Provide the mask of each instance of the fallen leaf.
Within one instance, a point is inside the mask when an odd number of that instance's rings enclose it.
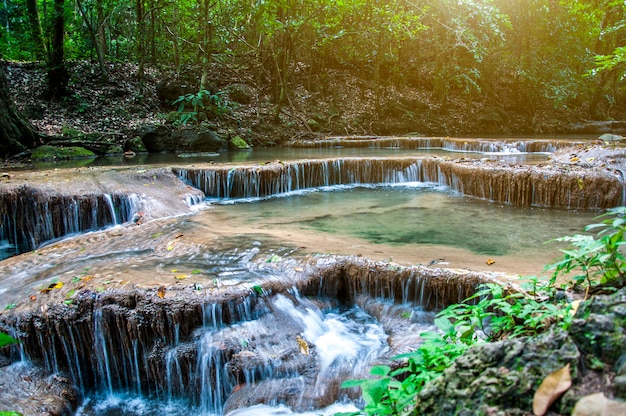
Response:
[[[580,160],[579,157],[574,157],[570,159],[570,161],[571,163],[575,163],[579,161]]]
[[[176,278],[174,279],[178,280],[182,280],[187,278],[187,275],[178,275],[174,277]]]
[[[577,177],[577,182],[580,189],[581,190],[585,189],[584,188],[584,183],[582,179],[578,178]]]
[[[303,268],[299,267],[295,267],[294,270],[294,271],[299,272],[303,272]]]
[[[158,289],[157,294],[159,297],[163,299],[165,295],[165,290],[166,290],[164,286],[160,286]]]
[[[304,355],[309,355],[309,348],[308,344],[304,339],[299,336],[296,336],[296,339],[298,343],[300,350],[300,352]]]
[[[543,416],[554,402],[566,391],[570,388],[572,384],[570,370],[570,365],[569,362],[566,366],[549,374],[542,382],[536,392],[533,398],[533,413],[537,416]]]
[[[487,266],[488,264],[489,266],[494,264],[495,262],[496,261],[492,259],[488,259],[486,262]]]

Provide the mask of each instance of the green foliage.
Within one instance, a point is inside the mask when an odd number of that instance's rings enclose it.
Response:
[[[611,208],[604,214],[596,218],[603,220],[599,223],[588,225],[584,231],[599,230],[596,237],[586,234],[578,234],[557,239],[571,244],[573,248],[561,251],[565,254],[563,259],[546,267],[547,270],[553,270],[552,280],[554,283],[561,274],[570,278],[570,282],[577,287],[583,287],[588,290],[593,286],[600,284],[606,284],[616,287],[620,287],[626,284],[626,275],[625,260],[622,247],[626,243],[624,239],[624,233],[626,229],[626,207]]]
[[[516,337],[538,335],[554,325],[567,330],[573,320],[574,305],[565,300],[556,300],[556,279],[562,273],[580,272],[571,279],[575,285],[584,285],[588,288],[596,284],[618,285],[623,286],[626,282],[626,261],[621,251],[626,227],[626,207],[617,207],[598,217],[602,222],[587,226],[584,230],[599,230],[596,238],[589,235],[577,235],[558,239],[572,244],[576,248],[564,251],[564,259],[546,267],[554,271],[549,280],[545,281],[535,277],[528,278],[524,285],[527,292],[512,291],[494,282],[480,285],[476,293],[459,304],[450,305],[438,314],[434,322],[439,331],[422,333],[423,342],[415,351],[394,357],[394,360],[402,360],[401,366],[393,370],[389,367],[380,365],[372,368],[371,373],[374,378],[344,381],[342,388],[360,388],[365,402],[363,413],[368,415],[401,415],[414,410],[416,396],[428,383],[437,377],[471,346],[481,343]],[[347,413],[342,416],[354,416],[362,413]]]
[[[1,348],[8,345],[14,344],[20,342],[15,339],[7,334],[2,332],[0,332],[0,348]]]
[[[179,120],[182,125],[185,125],[190,122],[197,122],[200,110],[207,109],[216,115],[220,115],[226,113],[232,105],[228,100],[224,99],[222,91],[214,94],[207,90],[201,90],[193,95],[192,93],[181,96],[172,103],[174,105],[178,104],[178,113],[180,118]],[[187,111],[187,107],[192,107],[194,111]]]

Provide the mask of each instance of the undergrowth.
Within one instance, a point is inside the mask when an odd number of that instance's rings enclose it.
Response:
[[[473,345],[516,337],[538,335],[554,325],[567,330],[572,322],[578,302],[569,300],[564,296],[557,296],[559,289],[584,290],[586,297],[591,289],[597,286],[612,290],[624,286],[626,273],[625,260],[621,247],[625,244],[624,235],[626,228],[626,207],[616,207],[597,218],[602,222],[586,226],[584,231],[599,230],[596,235],[585,234],[563,237],[556,240],[570,243],[574,247],[563,251],[564,257],[544,269],[553,273],[547,278],[528,277],[522,285],[525,291],[515,291],[495,283],[481,284],[476,293],[459,304],[450,305],[437,314],[435,321],[438,330],[422,333],[423,341],[415,351],[393,357],[401,365],[395,369],[385,365],[374,366],[370,371],[372,378],[343,381],[342,388],[360,388],[365,405],[361,412],[338,413],[334,416],[381,415],[417,415],[416,397],[426,384],[442,374],[453,362]],[[558,277],[565,277],[567,283],[557,287]]]

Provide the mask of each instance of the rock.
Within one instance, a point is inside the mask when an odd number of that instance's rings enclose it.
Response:
[[[0,369],[0,409],[15,412],[19,412],[25,415],[48,415],[52,416],[69,414],[69,410],[76,410],[79,398],[79,392],[69,379],[55,375],[48,375],[43,370],[33,366],[20,362]]]
[[[110,145],[105,151],[105,155],[116,155],[123,154],[124,152],[123,148],[119,145]]]
[[[232,84],[227,87],[227,91],[229,96],[232,101],[242,104],[251,104],[254,94],[254,92],[252,88],[244,84]]]
[[[614,387],[616,396],[617,396],[623,399],[626,399],[626,376],[622,375],[614,378]]]
[[[131,151],[135,153],[142,153],[147,152],[147,149],[141,138],[137,136],[134,136],[134,137],[126,141],[125,145],[125,149],[129,151]]]
[[[177,130],[164,126],[147,126],[138,135],[141,139],[149,152],[179,151],[186,152],[218,152],[226,148],[226,141],[221,138],[213,131],[205,127],[193,127]]]
[[[198,92],[198,87],[194,84],[182,81],[173,80],[165,80],[157,84],[156,91],[158,97],[162,104],[170,105],[180,97],[186,94],[193,94]]]
[[[316,132],[320,130],[320,124],[314,119],[309,119],[308,118],[307,123],[309,127],[312,131]]]
[[[70,160],[68,159],[89,158],[95,158],[96,154],[91,151],[79,146],[62,147],[43,145],[34,149],[30,158],[34,161],[50,161],[62,159]]]
[[[582,123],[577,123],[570,126],[567,130],[568,133],[581,134],[602,134],[606,133],[619,134],[626,134],[626,121],[589,121]]]
[[[603,393],[596,393],[582,398],[577,402],[571,415],[574,416],[609,416],[626,415],[626,403],[612,400],[605,397]]]
[[[250,149],[250,145],[243,139],[239,136],[238,135],[233,137],[232,137],[229,142],[229,146],[231,149],[238,150],[245,150]]]
[[[598,139],[607,142],[611,142],[620,141],[624,139],[624,137],[619,135],[608,133],[603,133]]]
[[[582,352],[593,355],[605,363],[612,365],[616,363],[623,353],[623,349],[626,344],[626,319],[619,317],[626,302],[626,288],[619,291],[610,295],[596,295],[588,301],[581,304],[570,329],[570,334]]]

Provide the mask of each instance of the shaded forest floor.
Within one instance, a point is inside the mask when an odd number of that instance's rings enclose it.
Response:
[[[331,72],[322,77],[294,75],[288,97],[279,115],[275,118],[275,106],[271,101],[270,86],[265,82],[257,80],[248,72],[222,67],[212,68],[211,89],[222,98],[226,112],[201,117],[203,124],[224,137],[239,135],[254,146],[272,146],[294,138],[334,135],[397,135],[406,134],[430,136],[523,135],[568,133],[572,124],[585,122],[584,111],[573,109],[542,109],[530,113],[490,102],[473,101],[469,104],[463,96],[450,94],[444,107],[435,100],[430,87],[393,87],[377,88],[367,81],[345,72]],[[16,105],[44,135],[70,137],[79,134],[92,134],[100,140],[121,144],[149,125],[171,125],[175,128],[189,128],[181,123],[175,107],[163,99],[163,90],[173,98],[198,89],[200,69],[186,69],[177,74],[154,67],[147,67],[142,88],[137,77],[137,66],[129,63],[109,63],[108,67],[110,80],[103,83],[95,63],[81,61],[70,63],[70,95],[59,102],[49,102],[40,97],[46,82],[44,70],[37,63],[10,63],[7,70],[10,91]]]

